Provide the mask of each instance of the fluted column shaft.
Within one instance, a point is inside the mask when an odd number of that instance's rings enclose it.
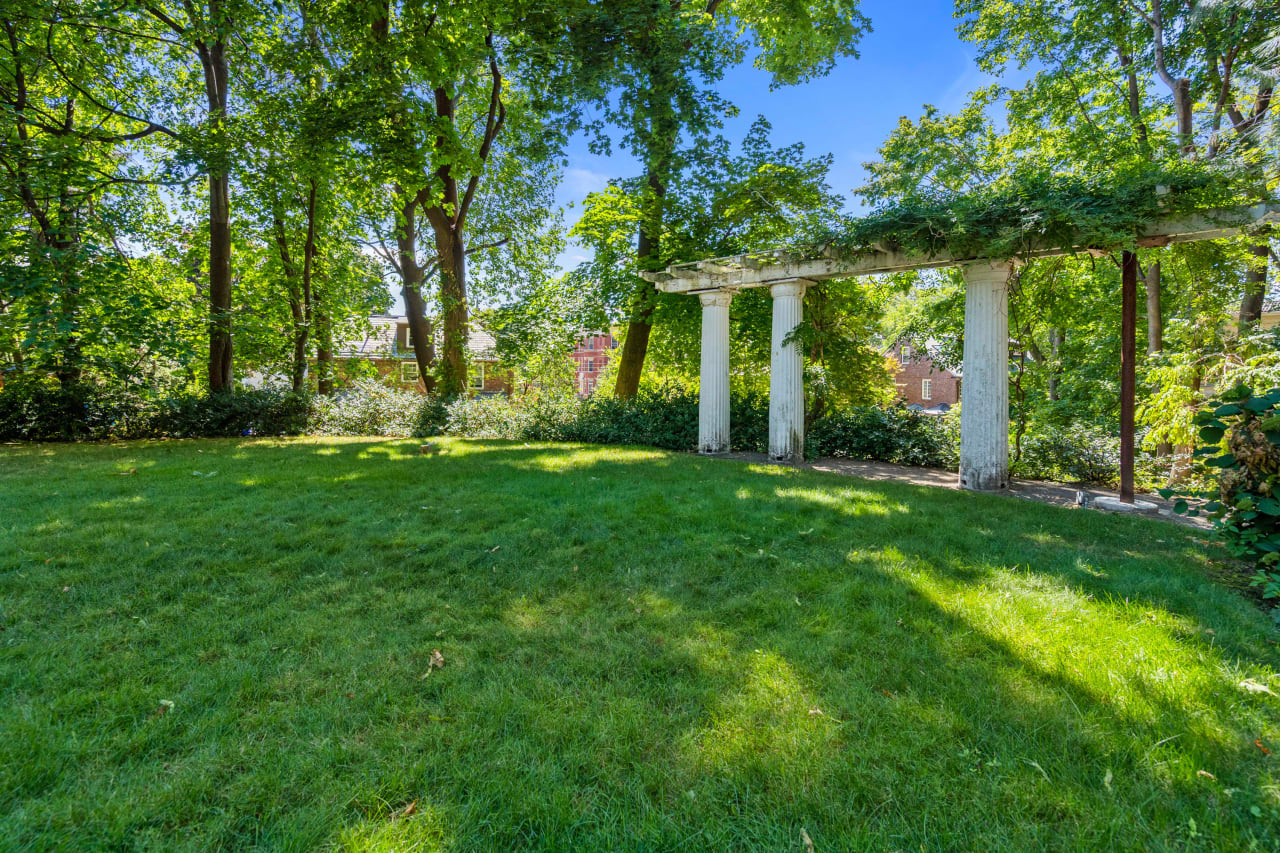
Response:
[[[729,328],[729,310],[733,294],[727,290],[698,294],[702,305],[702,320],[699,405],[699,453],[724,453],[730,449]]]
[[[769,456],[776,461],[799,461],[803,459],[804,441],[804,413],[803,359],[799,346],[795,342],[785,343],[788,337],[800,324],[803,318],[803,300],[808,281],[795,281],[771,285],[770,290],[773,301],[771,349],[769,425]]]
[[[1007,488],[1009,479],[1008,442],[1009,374],[1008,285],[1013,266],[1008,262],[980,262],[964,265],[965,300],[964,353],[961,409],[960,484],[965,489],[987,491]]]

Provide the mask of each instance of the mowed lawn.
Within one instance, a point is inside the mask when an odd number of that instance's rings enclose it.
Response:
[[[417,441],[313,440],[180,442],[0,448],[0,849],[730,850],[878,850],[1274,850],[1280,842],[1280,703],[1279,654],[1269,616],[1212,579],[1201,535],[1172,525],[1024,502],[637,449],[445,440],[441,456],[419,456]]]

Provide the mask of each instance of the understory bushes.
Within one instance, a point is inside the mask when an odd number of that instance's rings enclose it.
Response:
[[[298,435],[306,432],[310,421],[311,401],[307,395],[272,389],[248,389],[232,393],[194,394],[175,396],[162,401],[150,426],[152,436],[175,437],[179,438]]]
[[[818,420],[809,427],[808,455],[884,461],[903,465],[933,467],[954,467],[958,462],[958,441],[956,417],[923,415],[900,406],[891,408],[857,407],[834,412]]]
[[[439,435],[529,441],[643,445],[676,451],[692,451],[698,438],[698,392],[673,385],[644,390],[630,401],[602,395],[586,399],[545,397],[518,402],[502,396],[467,398],[446,402],[362,378],[333,396],[317,397],[266,388],[215,394],[171,394],[158,400],[129,389],[114,389],[83,382],[63,390],[56,382],[9,384],[0,389],[0,440],[93,440],[164,437],[274,436],[299,434],[402,437]],[[929,416],[898,406],[845,408],[831,411],[807,426],[806,455],[875,460],[913,466],[953,468],[958,464],[959,415]],[[1093,484],[1113,484],[1118,478],[1118,439],[1096,431],[1034,424],[1022,438],[1020,458],[1011,457],[1014,476]],[[768,398],[750,393],[731,398],[731,451],[764,452],[768,442]]]
[[[348,388],[332,396],[312,397],[309,423],[306,431],[312,434],[330,436],[376,436],[409,437],[419,432],[424,411],[426,398],[415,392],[391,387],[371,379],[358,379]]]
[[[87,380],[64,386],[50,380],[10,382],[0,389],[0,441],[65,441],[178,437],[219,437],[249,435],[296,435],[307,431],[312,404],[307,396],[274,389],[245,389],[234,393],[150,395],[135,387],[101,385]]]
[[[1079,427],[1069,429],[1048,425],[1038,425],[1021,438],[1021,456],[1015,457],[1011,447],[1011,474],[1021,478],[1097,484],[1108,484],[1119,478],[1119,437]]]
[[[136,438],[150,435],[151,423],[156,414],[155,407],[136,391],[125,387],[109,387],[83,381],[66,388],[53,379],[23,380],[8,381],[0,390],[0,440],[59,441],[99,440],[113,438]]]

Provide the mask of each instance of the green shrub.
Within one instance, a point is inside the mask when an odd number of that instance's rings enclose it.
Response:
[[[368,378],[356,379],[348,388],[332,396],[316,398],[307,429],[311,434],[333,436],[373,436],[406,437],[421,434],[427,409],[437,404],[414,391],[397,389]]]
[[[696,392],[672,384],[642,390],[632,399],[624,400],[609,396],[592,397],[587,401],[574,432],[574,440],[595,443],[644,445],[678,451],[688,451],[696,448],[698,436],[698,396]]]
[[[1160,490],[1163,497],[1176,497],[1175,511],[1193,516],[1204,514],[1212,521],[1215,536],[1224,542],[1234,555],[1249,562],[1253,569],[1252,585],[1260,588],[1265,599],[1280,599],[1280,387],[1259,395],[1243,384],[1221,395],[1193,417],[1202,445],[1195,450],[1197,472],[1212,478],[1213,488],[1176,495],[1172,489]],[[1187,498],[1200,498],[1204,504],[1189,506]],[[1272,612],[1280,622],[1280,608]]]
[[[1091,429],[1077,427],[1069,429],[1050,425],[1036,424],[1022,437],[1020,457],[1011,466],[1011,473],[1018,477],[1071,483],[1112,485],[1119,480],[1119,438]]]
[[[528,440],[523,428],[527,418],[521,409],[504,396],[494,395],[469,398],[458,398],[447,405],[445,413],[444,430],[446,434],[472,438],[522,440]]]
[[[147,437],[156,409],[135,387],[103,384],[91,379],[64,386],[55,379],[21,377],[7,383],[0,390],[0,441],[72,441]]]
[[[307,395],[274,389],[239,389],[241,390],[175,396],[162,401],[159,412],[151,426],[151,434],[179,438],[298,435],[307,432],[312,409],[312,398]]]
[[[814,422],[810,428],[808,447],[812,455],[884,461],[904,465],[932,467],[950,467],[958,464],[958,443],[951,428],[951,417],[924,415],[901,406],[888,408],[872,407],[856,407],[835,411]]]

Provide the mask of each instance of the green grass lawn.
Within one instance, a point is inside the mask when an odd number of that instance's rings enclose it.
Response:
[[[1280,809],[1280,752],[1280,698],[1240,686],[1247,679],[1280,692],[1271,619],[1237,593],[1216,584],[1196,534],[1174,525],[988,497],[637,449],[447,441],[442,456],[418,456],[416,441],[255,440],[0,448],[0,849],[238,849],[803,851],[802,828],[817,850],[1277,849]]]

